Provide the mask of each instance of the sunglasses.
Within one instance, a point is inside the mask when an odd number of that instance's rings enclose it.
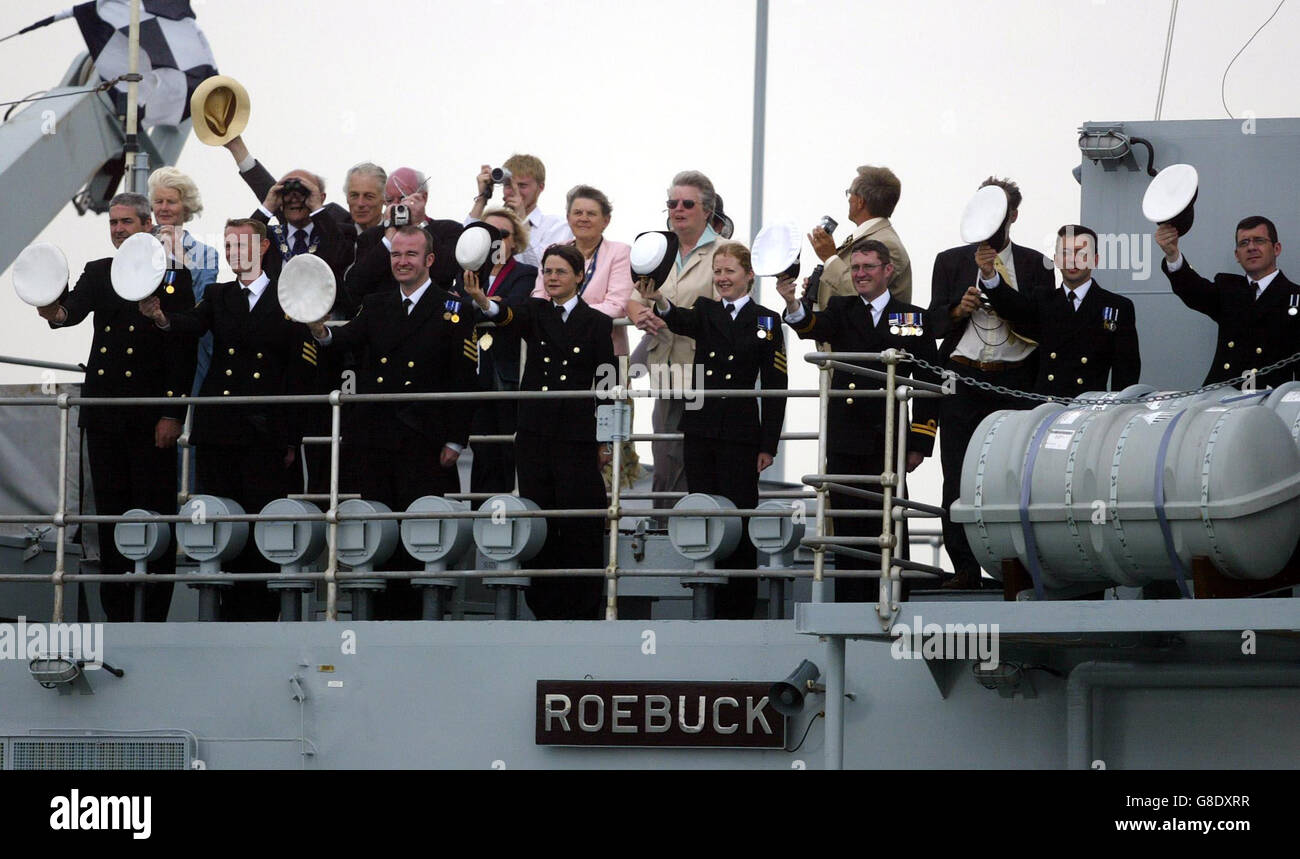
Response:
[[[697,202],[693,200],[678,200],[670,199],[666,201],[667,208],[671,210],[676,209],[679,204],[687,210],[693,209]]]

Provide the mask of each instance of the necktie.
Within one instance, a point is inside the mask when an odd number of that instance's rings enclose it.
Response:
[[[295,235],[291,253],[295,255],[307,252],[308,248],[306,231],[302,229],[298,229]]]
[[[999,255],[994,259],[994,267],[996,272],[1001,276],[1002,280],[1006,285],[1014,287],[1015,285],[1014,280],[1011,276],[1009,271]]]
[[[555,311],[561,322],[565,322],[565,310],[563,305],[558,304],[554,304]]]
[[[241,287],[241,292],[244,299],[244,306],[251,310],[251,305],[250,301],[251,297],[251,290],[248,286]]]
[[[403,307],[406,314],[409,315],[413,306],[413,301],[409,298],[403,298]]]
[[[1076,302],[1077,298],[1077,293],[1072,290],[1067,290],[1067,297],[1070,303],[1072,312],[1077,310],[1077,306]]]
[[[1255,292],[1255,299],[1257,300],[1263,292],[1258,281],[1250,281],[1250,283]]]
[[[727,313],[734,321],[735,315],[735,304],[728,302],[724,302],[724,308]]]

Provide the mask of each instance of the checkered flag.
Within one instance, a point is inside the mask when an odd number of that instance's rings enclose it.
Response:
[[[201,81],[217,73],[214,58],[205,36],[198,27],[189,0],[142,0],[140,19],[140,45],[139,70],[142,76],[139,93],[140,104],[147,108],[141,123],[147,128],[157,125],[177,125],[190,116],[190,95]],[[128,0],[97,0],[76,5],[72,10],[101,78],[106,81],[128,73],[128,58],[130,7]],[[116,88],[125,91],[128,84],[120,82]]]

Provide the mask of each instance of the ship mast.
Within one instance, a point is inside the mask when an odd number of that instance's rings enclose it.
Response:
[[[126,121],[126,135],[124,147],[125,165],[125,182],[127,190],[137,193],[145,193],[149,171],[147,155],[140,151],[137,137],[138,123],[139,52],[140,0],[131,0],[128,55],[128,79]]]

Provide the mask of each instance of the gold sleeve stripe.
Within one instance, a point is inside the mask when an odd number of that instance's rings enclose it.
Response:
[[[926,435],[932,437],[937,437],[937,433],[935,429],[929,426],[915,423],[911,424],[911,431],[917,433]]]
[[[805,321],[794,329],[798,333],[806,333],[812,329],[816,320],[816,313],[806,313]]]

